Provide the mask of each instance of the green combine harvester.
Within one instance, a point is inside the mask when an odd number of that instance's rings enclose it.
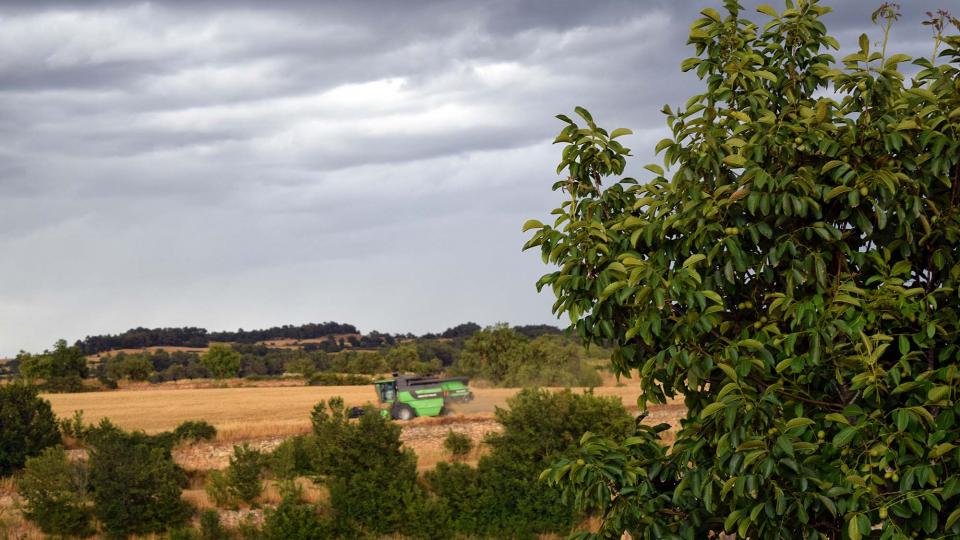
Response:
[[[448,405],[472,401],[474,396],[468,387],[469,378],[463,377],[437,378],[433,377],[401,376],[396,375],[392,378],[380,380],[374,382],[379,402],[390,406],[382,412],[398,420],[407,420],[422,416],[429,417],[443,415],[448,409]]]

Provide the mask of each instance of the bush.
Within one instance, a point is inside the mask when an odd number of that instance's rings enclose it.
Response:
[[[467,435],[462,433],[456,432],[450,429],[443,443],[445,450],[455,459],[462,459],[468,455],[473,448],[474,444],[471,438]]]
[[[48,401],[38,397],[36,388],[15,382],[14,384],[0,385],[0,476],[7,476],[15,470],[22,468],[27,458],[38,455],[43,449],[60,443],[59,426]]]
[[[368,385],[372,383],[372,379],[368,376],[355,374],[341,374],[321,372],[313,375],[309,380],[309,386],[357,386]]]
[[[207,441],[212,440],[216,437],[217,432],[216,428],[209,423],[203,420],[189,420],[183,422],[176,427],[173,432],[174,439],[179,442],[186,441],[194,443],[205,440]]]
[[[207,509],[200,513],[200,538],[203,540],[228,540],[230,537],[229,533],[225,530],[221,523],[219,513],[213,509]]]
[[[22,478],[18,480],[18,492],[27,501],[22,511],[25,518],[34,523],[47,535],[87,537],[95,533],[92,522],[93,514],[87,500],[87,469],[82,462],[70,463],[62,446],[47,447],[39,456],[28,458]]]
[[[503,427],[502,433],[488,435],[486,442],[491,448],[490,453],[482,457],[476,470],[460,463],[439,464],[435,470],[425,475],[425,480],[443,514],[449,517],[451,529],[461,534],[500,537],[504,536],[530,538],[542,533],[558,533],[567,531],[580,517],[573,505],[562,499],[560,490],[538,482],[541,472],[556,459],[574,453],[578,442],[585,433],[592,431],[609,436],[624,436],[633,431],[634,421],[627,413],[619,399],[595,396],[590,393],[576,394],[570,391],[553,392],[537,389],[525,389],[508,401],[509,409],[497,409],[496,418]]]
[[[186,484],[186,475],[173,461],[170,452],[173,438],[150,437],[141,432],[125,433],[106,421],[88,432],[90,481],[95,505],[95,513],[108,535],[114,537],[161,532],[183,523],[191,513],[191,509],[181,498],[181,487]]]
[[[375,534],[388,534],[402,530],[409,521],[412,508],[423,494],[417,485],[416,456],[408,449],[403,449],[400,439],[400,427],[374,409],[368,408],[357,422],[348,421],[348,413],[341,398],[332,398],[328,405],[321,401],[313,410],[312,419],[317,446],[312,467],[319,481],[326,484],[330,492],[330,507],[334,511],[336,524],[340,533],[349,536],[352,531],[360,530]]]
[[[217,506],[235,506],[239,503],[252,503],[262,492],[263,486],[261,480],[262,471],[266,463],[266,457],[260,452],[245,445],[234,446],[234,452],[230,459],[230,464],[225,471],[211,471],[206,488],[208,494]]]
[[[313,473],[313,461],[317,446],[317,441],[315,435],[303,435],[289,438],[283,441],[271,454],[268,461],[268,466],[273,474],[280,479],[288,479]]]
[[[63,436],[78,440],[82,440],[86,437],[88,426],[84,423],[82,410],[75,410],[72,418],[59,420],[60,430]]]
[[[303,503],[293,498],[284,498],[276,508],[267,510],[263,528],[256,537],[268,540],[286,540],[290,539],[307,540],[323,540],[332,536],[330,528],[320,519],[315,506]]]

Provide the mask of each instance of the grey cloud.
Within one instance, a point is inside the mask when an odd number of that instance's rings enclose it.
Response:
[[[632,170],[653,158],[651,148],[666,132],[660,106],[681,103],[701,86],[693,75],[679,73],[679,62],[693,52],[685,46],[688,24],[708,2],[612,1],[586,5],[568,0],[461,2],[172,1],[146,2],[4,2],[0,4],[0,224],[0,356],[25,348],[39,351],[57,338],[120,331],[135,325],[199,325],[217,329],[339,319],[367,329],[425,332],[470,319],[486,324],[502,320],[518,323],[550,322],[552,297],[536,294],[532,283],[546,270],[536,255],[518,251],[526,237],[517,229],[526,218],[545,216],[558,200],[550,191],[558,149],[549,144],[560,125],[552,116],[583,104],[606,126],[634,128]],[[873,2],[839,2],[826,23],[849,49],[861,32],[878,33],[868,19]],[[893,48],[926,55],[927,30],[917,23],[936,1],[904,3],[904,19],[895,27]]]

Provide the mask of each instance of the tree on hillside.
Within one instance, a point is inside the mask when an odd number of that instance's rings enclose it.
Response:
[[[654,177],[643,183],[627,178],[611,183],[604,179],[623,174],[628,150],[616,140],[628,130],[605,131],[580,107],[556,140],[565,145],[559,169],[568,176],[553,186],[567,195],[552,226],[532,220],[524,228],[537,230],[526,247],[539,246],[548,261],[560,267],[537,282],[556,293],[555,312],[570,315],[572,329],[588,342],[613,342],[613,366],[620,374],[639,369],[643,406],[682,396],[689,412],[669,449],[650,431],[622,440],[587,436],[578,460],[561,461],[544,477],[565,489],[574,502],[602,514],[599,537],[618,538],[625,529],[635,538],[705,538],[709,531],[737,532],[740,538],[874,538],[945,537],[960,534],[960,308],[960,36],[943,34],[959,21],[937,13],[931,21],[936,45],[932,59],[888,53],[889,28],[898,15],[894,5],[884,5],[873,17],[883,34],[878,51],[866,35],[838,69],[827,50],[839,48],[820,20],[830,9],[802,0],[780,12],[761,5],[767,20],[757,25],[745,18],[735,0],[726,0],[726,14],[706,8],[689,33],[696,56],[682,62],[706,83],[681,109],[663,108],[673,136],[656,145],[670,171],[648,164]],[[907,61],[917,74],[907,82],[897,67]]]
[[[218,344],[213,344],[209,348],[200,358],[200,362],[202,366],[208,369],[215,378],[220,379],[228,378],[237,376],[239,372],[240,366],[241,355],[228,345]]]
[[[22,352],[18,355],[20,376],[28,380],[43,379],[50,387],[75,387],[81,384],[80,380],[88,376],[89,372],[85,357],[79,347],[73,346],[68,346],[66,341],[61,339],[55,343],[53,351],[46,351],[41,354],[33,354]]]

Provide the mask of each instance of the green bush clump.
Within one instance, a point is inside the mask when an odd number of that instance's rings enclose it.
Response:
[[[282,479],[290,479],[300,476],[311,475],[313,471],[314,453],[316,452],[317,442],[315,435],[301,435],[286,439],[271,453],[267,462],[268,467],[275,477]]]
[[[230,535],[221,523],[219,513],[213,509],[207,509],[200,513],[200,538],[203,540],[229,540]]]
[[[46,534],[56,536],[69,536],[84,537],[91,536],[95,531],[93,524],[93,513],[87,497],[87,470],[84,462],[70,462],[63,448],[59,446],[47,447],[39,456],[28,458],[24,472],[17,482],[18,492],[26,501],[22,511],[25,518],[34,523]]]
[[[259,451],[251,448],[246,444],[235,446],[229,465],[225,471],[211,471],[206,488],[207,493],[218,506],[235,506],[240,503],[252,504],[262,492],[263,486],[261,479],[264,468],[267,462],[266,456]]]
[[[591,393],[577,394],[570,391],[552,392],[540,389],[525,389],[509,400],[509,409],[497,409],[496,418],[503,427],[502,432],[488,436],[485,442],[492,451],[480,459],[477,469],[459,463],[439,464],[435,470],[425,474],[425,482],[434,496],[435,511],[447,517],[450,530],[460,534],[478,536],[531,538],[543,533],[558,533],[568,531],[581,516],[570,502],[562,499],[560,490],[538,482],[541,472],[557,459],[574,453],[581,438],[590,431],[609,436],[624,436],[634,430],[635,422],[626,411],[619,399],[595,396]]]
[[[312,468],[318,481],[327,485],[330,492],[330,506],[340,534],[351,535],[359,531],[371,534],[389,534],[403,530],[411,518],[413,505],[423,494],[417,483],[416,458],[411,450],[403,448],[399,437],[401,428],[376,410],[369,407],[356,423],[348,420],[348,412],[341,398],[332,398],[328,404],[321,401],[313,410],[312,419],[317,445]]]
[[[96,516],[107,534],[112,537],[124,537],[133,534],[157,533],[182,524],[192,512],[188,504],[181,500],[181,488],[186,485],[187,478],[182,469],[176,465],[171,456],[172,438],[151,437],[141,432],[126,433],[104,420],[99,426],[90,429],[86,439],[89,449],[89,472]]]
[[[0,476],[6,476],[23,467],[27,457],[38,456],[43,449],[58,444],[61,440],[58,423],[48,401],[41,399],[34,387],[18,383],[0,385]]]
[[[450,454],[453,459],[462,459],[470,453],[474,446],[472,439],[466,434],[454,431],[451,429],[444,440],[443,445],[445,450]]]
[[[203,420],[189,420],[183,422],[176,427],[173,432],[174,439],[179,442],[195,442],[213,440],[216,436],[217,432],[216,428],[209,423]]]
[[[309,379],[309,386],[357,386],[372,384],[372,379],[368,376],[356,374],[342,374],[323,372],[313,374]]]

